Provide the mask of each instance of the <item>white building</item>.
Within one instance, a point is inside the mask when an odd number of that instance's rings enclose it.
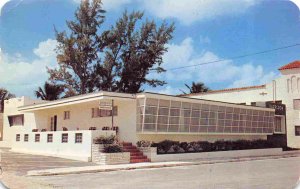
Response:
[[[284,106],[279,104],[284,104],[286,107],[286,120],[285,118],[284,113],[278,113],[282,115],[277,115],[275,121],[275,133],[282,134],[286,134],[287,141],[288,147],[300,148],[300,61],[295,61],[279,68],[281,76],[270,83],[264,85],[247,87],[218,90],[210,91],[206,93],[200,93],[188,95],[185,95],[192,98],[211,100],[216,100],[225,102],[238,103],[250,105],[263,106],[267,103],[274,102],[273,106],[277,106],[277,110],[280,112],[280,108],[284,112]],[[285,127],[285,120],[287,125]]]
[[[200,141],[233,140],[244,139],[248,140],[265,139],[274,133],[274,118],[275,110],[271,108],[259,107],[214,101],[205,100],[151,93],[145,93],[131,94],[107,92],[98,92],[52,101],[32,100],[26,97],[16,98],[5,101],[3,120],[3,143],[10,147],[15,151],[56,156],[82,160],[87,161],[91,160],[91,147],[94,139],[102,135],[117,135],[120,142],[130,142],[133,144],[140,140],[159,142],[166,139],[185,142]],[[105,107],[114,107],[112,111]]]

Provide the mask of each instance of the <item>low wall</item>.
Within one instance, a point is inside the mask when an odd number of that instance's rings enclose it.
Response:
[[[282,149],[280,148],[258,149],[245,150],[225,151],[208,152],[192,153],[167,154],[157,154],[157,150],[155,146],[150,148],[139,148],[151,161],[152,162],[174,161],[191,160],[203,159],[218,158],[239,158],[244,157],[263,156],[278,155],[282,154]]]
[[[112,153],[103,153],[104,145],[100,144],[92,144],[92,162],[103,165],[123,164],[127,164],[130,163],[130,152]]]
[[[32,132],[26,133],[24,132],[16,134],[20,134],[20,141],[16,141],[16,135],[14,141],[13,141],[11,150],[17,152],[44,155],[52,156],[70,159],[84,161],[91,161],[91,153],[92,155],[91,149],[93,140],[97,137],[102,136],[109,136],[116,133],[113,131],[105,131],[97,130],[93,131],[89,130],[77,130],[75,131],[66,131],[44,132]],[[75,142],[75,136],[78,132],[82,134],[82,138],[81,142]],[[62,134],[68,134],[68,142],[62,142]],[[52,134],[53,138],[52,137],[52,142],[48,142],[47,139],[48,134]],[[36,142],[35,137],[36,134],[40,134],[40,140]],[[28,142],[24,142],[25,134],[28,134]]]

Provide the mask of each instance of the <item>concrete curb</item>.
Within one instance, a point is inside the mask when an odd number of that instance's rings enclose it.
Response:
[[[94,166],[78,167],[62,168],[42,170],[35,170],[29,171],[27,172],[27,176],[48,176],[63,175],[72,174],[91,173],[104,172],[119,171],[130,170],[141,169],[158,168],[171,167],[186,166],[199,165],[212,164],[232,162],[238,162],[258,160],[273,159],[287,158],[292,157],[296,157],[300,156],[300,154],[296,153],[298,154],[289,154],[273,156],[248,157],[241,158],[214,160],[208,160],[193,162],[168,162],[148,163],[126,164],[116,165]]]

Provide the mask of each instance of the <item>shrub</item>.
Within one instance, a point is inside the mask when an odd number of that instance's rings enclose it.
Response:
[[[146,141],[142,140],[140,141],[139,141],[135,144],[137,144],[137,147],[150,147],[152,143],[150,141]]]
[[[175,145],[179,146],[179,142],[169,140],[165,140],[163,141],[158,143],[154,143],[150,146],[154,147],[158,147],[157,148],[158,153],[164,153],[168,152],[173,145]]]
[[[116,139],[114,135],[112,135],[108,137],[101,136],[95,139],[94,143],[97,144],[111,144],[115,143]]]
[[[282,147],[279,143],[258,139],[260,140],[255,140],[251,141],[247,140],[227,141],[221,140],[211,143],[206,141],[190,142],[191,143],[183,142],[179,143],[179,142],[169,140],[165,140],[161,142],[157,143],[154,143],[150,146],[155,147],[157,147],[157,150],[158,154],[172,153],[195,152],[201,152],[222,151],[238,150],[253,149],[258,149],[269,148]]]
[[[115,153],[122,152],[122,147],[120,145],[116,144],[109,144],[104,146],[104,151],[102,152],[107,153]]]

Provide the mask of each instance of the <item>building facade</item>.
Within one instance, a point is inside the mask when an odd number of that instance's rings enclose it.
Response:
[[[199,141],[234,140],[244,139],[246,140],[265,139],[274,133],[274,126],[275,112],[274,108],[257,107],[232,103],[196,99],[188,97],[182,97],[150,93],[127,94],[123,93],[99,92],[52,101],[33,100],[25,97],[16,98],[5,101],[3,120],[3,143],[14,150],[23,152],[50,155],[88,161],[90,157],[90,151],[93,141],[96,137],[103,136],[116,135],[120,142],[130,142],[134,144],[138,141],[143,140],[157,142],[168,139],[182,142]]]
[[[267,84],[263,85],[247,87],[228,89],[211,91],[206,93],[199,93],[195,94],[187,95],[189,97],[198,99],[215,100],[226,102],[243,104],[257,106],[267,106],[276,108],[277,114],[275,117],[275,126],[274,133],[285,135],[287,140],[287,144],[289,147],[300,148],[300,61],[295,61],[279,68],[281,75],[280,77]]]

